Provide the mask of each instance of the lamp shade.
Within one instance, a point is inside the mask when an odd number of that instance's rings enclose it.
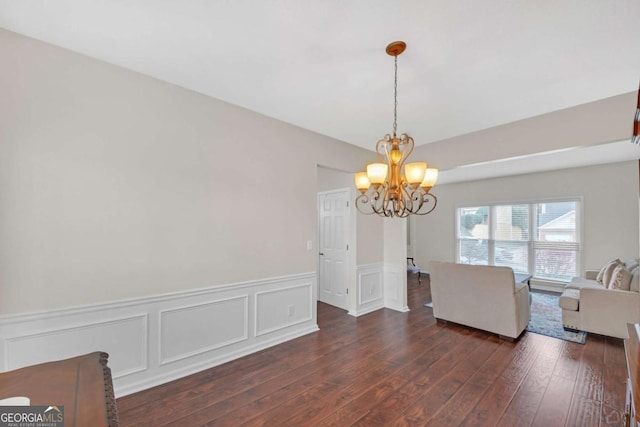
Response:
[[[356,188],[363,194],[367,191],[371,184],[371,183],[368,176],[367,177],[367,172],[359,172],[354,175]]]
[[[404,169],[406,180],[410,185],[415,186],[419,184],[424,180],[427,167],[427,162],[415,162],[413,163],[409,163],[404,166]]]
[[[428,168],[426,171],[424,179],[420,185],[423,188],[428,191],[430,189],[435,185],[437,180],[438,174],[438,169],[434,168]]]
[[[375,184],[379,185],[383,184],[386,178],[388,169],[388,165],[383,163],[374,163],[367,165],[367,175],[371,183],[371,184]]]

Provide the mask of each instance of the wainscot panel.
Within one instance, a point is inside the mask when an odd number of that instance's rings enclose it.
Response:
[[[299,324],[311,321],[313,317],[313,286],[312,282],[256,293],[255,304],[256,321],[255,326],[255,335],[258,336],[274,332]]]
[[[67,358],[95,351],[108,352],[117,397],[152,387],[220,364],[318,330],[315,298],[317,294],[316,273],[309,273],[217,286],[207,288],[45,312],[0,316],[0,367],[5,371],[44,362]]]
[[[350,310],[349,314],[356,316],[360,316],[374,311],[379,309],[384,308],[383,285],[383,263],[374,263],[365,265],[357,266],[356,272],[357,282],[357,292],[356,305],[355,309]]]
[[[64,325],[55,329],[49,329],[34,333],[29,333],[5,339],[5,370],[10,370],[54,360],[64,359],[95,351],[99,348],[111,348],[109,365],[113,372],[114,379],[145,370],[147,366],[147,314],[116,318],[104,318],[100,322],[90,323],[81,323],[74,326]]]
[[[222,347],[248,339],[248,294],[239,297],[196,304],[179,308],[160,311],[160,361],[162,365]]]
[[[402,275],[406,275],[406,266],[401,266],[390,263],[384,263],[384,303],[385,307],[398,311],[403,311],[401,312],[409,311],[408,307],[404,304],[402,280]]]

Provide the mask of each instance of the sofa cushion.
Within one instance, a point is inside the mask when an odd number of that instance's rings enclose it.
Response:
[[[562,309],[567,310],[574,311],[578,311],[579,305],[580,291],[576,289],[566,289],[562,294],[559,299],[559,304]]]
[[[634,270],[640,263],[638,258],[630,258],[632,259],[625,260],[624,263],[625,266],[630,272]]]
[[[609,282],[607,286],[608,289],[615,289],[629,291],[632,277],[631,273],[627,269],[624,264],[619,264],[613,271]]]
[[[637,267],[631,271],[631,276],[630,288],[629,290],[633,292],[640,292],[640,267]]]
[[[584,288],[604,289],[604,286],[594,280],[591,280],[580,277],[573,277],[571,281],[565,285],[564,289],[574,289],[579,290]]]

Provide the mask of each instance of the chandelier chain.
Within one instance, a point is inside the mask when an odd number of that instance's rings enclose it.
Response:
[[[393,132],[393,137],[396,138],[397,130],[397,107],[398,103],[397,98],[397,76],[398,72],[397,63],[397,55],[395,55],[394,58],[394,109]]]

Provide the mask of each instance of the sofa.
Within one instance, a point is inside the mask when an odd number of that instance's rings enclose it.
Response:
[[[625,339],[628,338],[627,323],[640,323],[640,269],[638,259],[631,259],[624,261],[617,259],[609,262],[598,271],[587,271],[584,277],[575,277],[565,286],[559,301],[562,312],[563,325],[565,329],[586,331],[592,333]]]
[[[430,278],[434,317],[440,321],[449,321],[498,334],[502,339],[513,340],[519,337],[526,327],[530,319],[530,300],[528,284],[516,283],[513,270],[507,267],[469,265],[435,261],[430,263]]]

